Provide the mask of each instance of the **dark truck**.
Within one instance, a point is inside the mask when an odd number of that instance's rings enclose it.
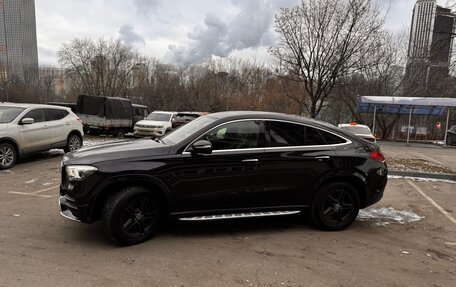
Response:
[[[130,100],[125,98],[85,95],[79,95],[76,106],[76,113],[81,119],[83,123],[85,132],[92,134],[111,134],[119,137],[123,137],[127,133],[132,131],[135,122],[142,119],[149,114],[146,106],[132,104]]]

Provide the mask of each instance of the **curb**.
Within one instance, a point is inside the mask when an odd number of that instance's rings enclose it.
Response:
[[[415,172],[399,171],[393,170],[389,170],[388,173],[389,175],[400,176],[413,177],[426,178],[439,179],[456,181],[456,174],[443,174],[431,173]]]

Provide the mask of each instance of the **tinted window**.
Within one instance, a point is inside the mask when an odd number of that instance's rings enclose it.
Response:
[[[306,125],[305,131],[306,129],[306,145],[326,145],[326,143],[322,137],[319,132],[316,128],[308,127]]]
[[[260,134],[260,123],[255,121],[245,121],[241,122],[236,122],[223,125],[211,131],[203,137],[211,142],[213,146],[213,150],[237,149],[256,148],[258,147],[259,138]]]
[[[283,122],[278,122],[272,121],[268,122],[269,132],[270,137],[269,144],[270,147],[295,146],[302,146],[306,145],[305,138],[305,126],[301,125]]]
[[[320,134],[322,135],[325,140],[327,144],[336,144],[345,143],[346,141],[346,140],[334,134],[320,130]]]
[[[34,119],[34,123],[42,122],[46,121],[45,120],[43,109],[37,109],[30,111],[22,118],[32,118]]]
[[[59,109],[46,109],[45,112],[47,121],[51,121],[58,120],[65,118],[69,113],[68,111]]]

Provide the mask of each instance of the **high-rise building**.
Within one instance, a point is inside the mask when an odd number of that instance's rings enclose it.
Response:
[[[418,0],[414,7],[410,35],[408,50],[408,56],[406,73],[409,79],[413,79],[414,85],[421,85],[427,88],[429,83],[442,77],[448,76],[451,59],[452,45],[452,37],[454,30],[456,15],[451,12],[451,10],[437,5],[436,0]]]
[[[35,0],[0,0],[0,80],[7,81],[14,79],[19,79],[28,83],[38,83],[38,61],[37,40],[36,29],[35,4]]]

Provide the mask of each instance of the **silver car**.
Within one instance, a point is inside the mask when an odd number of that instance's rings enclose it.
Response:
[[[62,148],[67,152],[75,150],[81,147],[83,142],[83,128],[81,120],[72,112],[70,108],[48,105],[28,104],[0,103],[0,169],[6,169],[12,167],[15,163],[18,157],[32,153],[46,151],[51,149]]]

